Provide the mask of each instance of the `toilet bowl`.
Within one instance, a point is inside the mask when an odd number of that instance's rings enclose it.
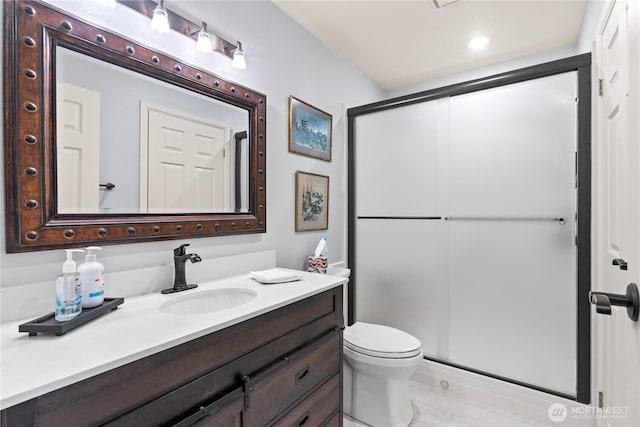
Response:
[[[420,341],[411,335],[397,329],[385,326],[361,322],[357,322],[344,330],[343,409],[346,414],[357,420],[375,427],[407,427],[413,418],[413,411],[409,391],[409,378],[417,369],[423,359],[423,353]]]

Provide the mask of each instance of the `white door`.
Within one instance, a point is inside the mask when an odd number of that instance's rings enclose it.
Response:
[[[229,209],[228,170],[228,151],[230,132],[229,126],[202,118],[190,116],[185,114],[143,105],[143,114],[147,120],[147,133],[141,145],[148,146],[146,156],[142,155],[142,161],[147,160],[147,178],[141,179],[141,186],[147,185],[146,191],[141,188],[141,210],[156,213],[183,212],[219,212]],[[141,170],[146,170],[144,165]],[[146,204],[144,198],[146,192]]]
[[[58,213],[94,213],[99,211],[100,117],[100,93],[95,91],[65,83],[57,84],[57,173]]]
[[[598,97],[598,117],[599,137],[597,143],[598,175],[597,276],[594,290],[623,295],[629,282],[639,283],[640,277],[640,218],[639,131],[640,98],[639,93],[639,23],[638,4],[634,1],[623,1],[611,1],[604,15],[597,43],[596,60],[599,66],[598,76],[602,81],[602,96]],[[605,410],[598,418],[600,425],[640,426],[640,324],[631,320],[623,307],[613,307],[611,316],[595,315],[598,340],[596,357],[597,375],[596,380],[597,402]],[[626,271],[612,264],[614,259],[624,259],[628,264]]]

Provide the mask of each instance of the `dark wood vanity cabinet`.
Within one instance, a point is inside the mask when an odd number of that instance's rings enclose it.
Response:
[[[342,426],[341,397],[342,353],[342,290],[340,286],[237,324],[19,404],[2,411],[2,426],[152,426],[161,425],[235,427],[244,426]]]

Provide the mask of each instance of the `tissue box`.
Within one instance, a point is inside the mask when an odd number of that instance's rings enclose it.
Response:
[[[322,273],[326,275],[327,269],[327,257],[323,257],[307,256],[307,263],[306,268],[308,272]]]

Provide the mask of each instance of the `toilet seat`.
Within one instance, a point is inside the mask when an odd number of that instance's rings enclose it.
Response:
[[[344,346],[358,353],[373,357],[389,359],[402,359],[411,358],[421,354],[422,350],[420,341],[416,338],[409,334],[400,330],[391,327],[361,322],[356,322],[351,326],[346,328],[343,335],[344,341]]]

